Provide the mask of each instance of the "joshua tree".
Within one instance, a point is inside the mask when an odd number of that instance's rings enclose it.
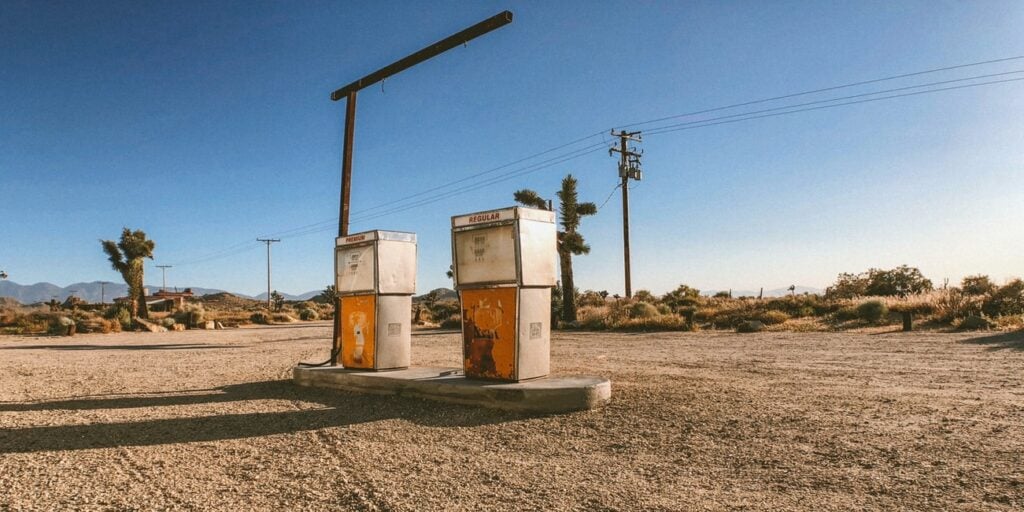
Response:
[[[105,240],[100,241],[113,269],[120,273],[128,286],[132,318],[148,318],[144,292],[144,258],[153,259],[154,241],[147,239],[146,234],[140,230],[133,231],[124,227],[119,241]]]
[[[561,271],[562,307],[562,320],[566,322],[575,322],[577,318],[575,290],[572,265],[572,256],[587,254],[591,250],[578,230],[582,217],[596,214],[597,209],[594,202],[578,202],[577,181],[570,173],[562,180],[562,186],[557,195],[560,202],[559,211],[561,228],[558,233],[558,251]],[[550,203],[542,198],[534,190],[524,189],[514,192],[514,200],[526,206],[548,209]]]
[[[270,296],[273,306],[273,310],[278,312],[282,311],[284,306],[285,300],[284,296],[275,289]]]
[[[331,284],[326,286],[326,287],[320,294],[313,298],[313,301],[317,302],[330,304],[334,304],[340,296],[334,284]]]

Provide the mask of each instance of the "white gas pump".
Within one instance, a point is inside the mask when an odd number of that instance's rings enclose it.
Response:
[[[467,377],[511,381],[519,381],[548,375],[550,366],[550,317],[551,289],[556,283],[557,236],[554,212],[521,207],[502,209],[452,217],[453,268],[462,311],[464,371]]]

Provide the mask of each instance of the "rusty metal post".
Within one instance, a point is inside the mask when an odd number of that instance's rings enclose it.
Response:
[[[347,92],[347,99],[343,146],[341,190],[338,233],[339,237],[347,236],[349,229],[349,223],[352,167],[354,146],[354,137],[356,106],[357,90]],[[330,365],[335,366],[337,365],[340,348],[341,326],[340,322],[341,314],[341,302],[339,298],[335,303],[332,339],[333,341],[330,359]]]
[[[345,119],[342,164],[342,175],[340,207],[338,237],[348,235],[349,219],[349,206],[351,191],[351,179],[354,144],[354,137],[357,91],[350,91],[347,96],[346,115]]]

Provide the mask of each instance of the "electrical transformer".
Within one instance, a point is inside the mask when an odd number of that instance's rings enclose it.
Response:
[[[335,255],[335,287],[340,296],[340,317],[335,320],[341,335],[335,341],[342,366],[355,369],[379,370],[405,368],[410,365],[411,338],[411,302],[415,289],[416,267],[416,235],[411,233],[375,230],[336,238]]]
[[[547,376],[550,366],[551,290],[556,284],[557,236],[554,211],[520,207],[502,209],[452,217],[453,270],[461,304],[464,370],[466,377],[504,381],[518,381]]]

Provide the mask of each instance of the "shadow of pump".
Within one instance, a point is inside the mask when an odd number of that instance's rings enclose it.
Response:
[[[1002,333],[974,338],[966,339],[961,342],[966,344],[987,345],[991,351],[1003,350],[1007,349],[1020,351],[1024,351],[1024,331],[1017,331],[1015,332]]]
[[[309,409],[160,419],[122,423],[103,423],[0,429],[0,454],[154,445],[240,439],[347,426],[390,419],[401,419],[425,426],[475,426],[513,421],[536,416],[520,413],[439,403],[412,398],[360,394],[335,390],[298,388],[289,379],[241,384],[205,390],[190,390],[159,394],[153,393],[105,398],[87,397],[32,403],[0,402],[0,413],[10,412],[146,408],[266,400],[305,402]]]
[[[196,343],[174,343],[172,344],[104,345],[82,344],[58,344],[36,345],[19,345],[4,347],[0,347],[0,350],[61,350],[66,351],[89,350],[188,350],[245,348],[249,345],[231,345]]]

